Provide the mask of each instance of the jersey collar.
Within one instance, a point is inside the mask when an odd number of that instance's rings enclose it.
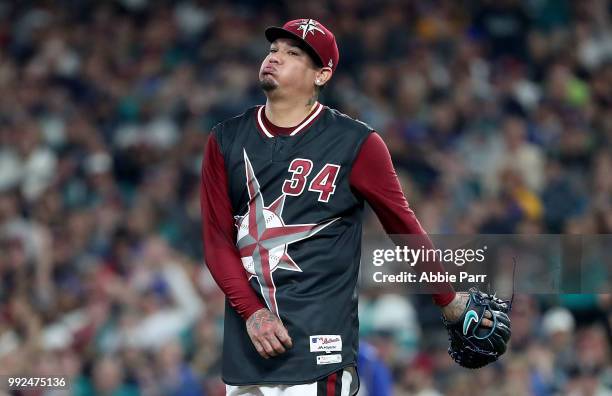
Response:
[[[308,127],[309,127],[320,114],[324,107],[321,103],[318,103],[315,108],[308,117],[307,117],[290,132],[287,136],[294,136]],[[265,107],[264,104],[257,109],[257,124],[259,128],[267,138],[272,138],[276,136],[272,132],[268,130],[263,120]]]

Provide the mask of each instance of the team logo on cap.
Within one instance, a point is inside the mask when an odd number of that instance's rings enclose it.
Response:
[[[314,37],[316,31],[320,32],[325,35],[324,31],[318,27],[318,23],[315,20],[311,19],[304,19],[300,22],[296,22],[293,26],[298,26],[298,30],[302,30],[302,39],[305,39],[308,33],[311,33]]]

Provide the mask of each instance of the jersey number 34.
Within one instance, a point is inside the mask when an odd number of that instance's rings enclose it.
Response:
[[[291,178],[284,181],[282,190],[284,194],[295,196],[301,195],[308,181],[308,178],[313,169],[313,165],[312,161],[308,159],[296,158],[290,164],[288,170],[291,174]],[[336,188],[336,179],[340,169],[339,165],[327,163],[320,170],[309,183],[308,190],[319,194],[318,201],[323,202],[328,202],[330,198],[334,193]]]

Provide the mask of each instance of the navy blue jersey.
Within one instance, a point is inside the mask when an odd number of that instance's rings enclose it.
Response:
[[[261,384],[296,384],[313,382],[344,367],[355,365],[358,344],[357,285],[361,247],[363,200],[350,189],[349,178],[351,168],[362,144],[372,131],[368,126],[325,106],[320,115],[308,128],[293,136],[268,136],[258,127],[256,112],[261,108],[254,108],[213,128],[213,133],[224,159],[228,181],[229,198],[234,212],[237,230],[236,246],[252,286],[270,310],[279,316],[293,340],[293,348],[274,358],[264,359],[256,351],[247,333],[244,320],[226,303],[223,356],[223,380],[231,385]]]

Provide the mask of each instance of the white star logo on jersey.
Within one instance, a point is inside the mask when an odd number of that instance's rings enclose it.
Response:
[[[287,252],[288,245],[311,237],[338,219],[337,218],[318,224],[306,224],[286,225],[282,217],[283,209],[286,195],[282,194],[273,203],[266,207],[260,190],[260,186],[245,150],[244,151],[244,158],[249,199],[248,210],[244,216],[236,216],[237,236],[237,246],[239,250],[242,263],[249,276],[249,280],[256,277],[263,297],[269,309],[279,316],[276,300],[276,288],[272,274],[275,270],[280,269],[302,272],[301,268],[292,259]]]
[[[318,23],[315,20],[311,19],[303,19],[302,21],[295,24],[292,26],[298,26],[298,30],[302,30],[302,39],[305,39],[308,33],[311,33],[314,37],[316,31],[320,32],[325,35],[324,31],[318,27]]]

